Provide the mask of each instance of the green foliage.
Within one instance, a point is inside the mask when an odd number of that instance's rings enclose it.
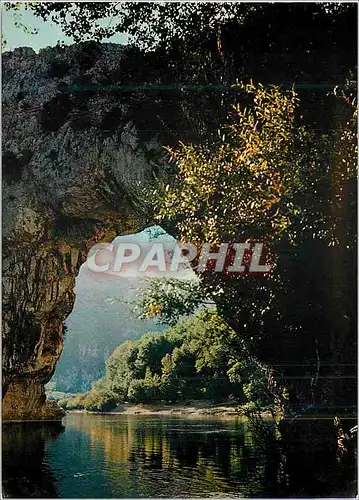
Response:
[[[107,411],[111,410],[115,408],[117,404],[117,396],[111,391],[104,389],[100,390],[92,389],[88,394],[86,398],[83,403],[84,408],[88,411]]]
[[[119,346],[108,359],[106,365],[106,379],[108,380],[110,388],[122,399],[126,396],[128,386],[133,378],[138,378],[138,371],[135,362],[137,358],[138,348],[138,342],[134,341],[127,341]]]
[[[168,149],[171,158],[178,167],[177,181],[174,186],[160,186],[155,210],[160,222],[164,219],[175,220],[180,239],[196,243],[209,242],[214,244],[233,241],[243,241],[249,238],[258,238],[264,235],[268,241],[280,237],[290,224],[290,216],[296,208],[293,202],[293,193],[299,184],[300,157],[296,154],[296,148],[303,139],[303,129],[297,127],[294,120],[294,114],[299,101],[294,90],[290,92],[281,92],[276,86],[266,90],[260,85],[256,86],[252,84],[239,86],[250,103],[247,107],[234,106],[235,113],[231,122],[223,127],[223,134],[217,143],[209,143],[198,146],[181,144],[177,150]]]
[[[273,21],[282,22],[282,29],[286,27],[291,34],[296,28],[296,24],[290,21],[296,18],[310,25],[311,29],[320,26],[319,21],[328,23],[337,17],[352,11],[348,5],[327,3],[310,5],[285,7],[268,5],[237,4],[233,2],[193,4],[165,2],[161,4],[154,2],[137,3],[137,2],[93,4],[89,2],[79,3],[69,3],[62,6],[35,1],[32,5],[34,13],[46,20],[50,18],[60,25],[66,35],[73,36],[76,42],[88,39],[102,40],[121,32],[130,34],[131,43],[136,42],[146,49],[153,49],[159,46],[168,47],[176,42],[199,49],[209,45],[211,40],[219,38],[220,30],[226,25],[234,24],[238,31],[250,28],[255,20],[259,24],[269,16]],[[101,22],[105,19],[111,19],[105,28]],[[294,41],[303,43],[303,37]],[[286,14],[285,22],[281,21]],[[271,38],[276,42],[276,36]],[[195,41],[192,37],[196,34]]]
[[[1,5],[1,9],[12,12],[13,16],[14,24],[16,27],[22,29],[23,33],[34,35],[38,33],[38,31],[36,28],[32,28],[28,26],[23,23],[23,11],[34,9],[36,6],[37,2],[32,2],[28,1],[26,2],[3,2]],[[7,42],[4,33],[1,33],[1,41],[2,49],[6,49]]]
[[[59,405],[66,409],[85,409],[89,411],[106,411],[125,401],[148,404],[162,401],[171,402],[183,401],[191,399],[204,399],[210,401],[225,402],[234,401],[242,404],[252,401],[259,408],[270,406],[273,402],[268,394],[265,375],[250,358],[243,344],[235,333],[217,314],[214,309],[206,309],[194,316],[182,321],[160,334],[146,334],[138,341],[126,342],[118,347],[107,361],[106,376],[94,384],[88,393],[59,401]]]
[[[101,379],[94,384],[93,383],[92,389],[87,393],[81,393],[72,397],[60,399],[58,402],[59,406],[66,410],[83,409],[96,412],[103,411],[109,411],[115,408],[119,401],[119,396],[108,388],[105,379]]]
[[[356,180],[357,171],[356,110],[345,89],[343,102],[338,102],[337,112],[340,117],[340,128],[328,135],[299,125],[296,117],[299,104],[295,92],[284,92],[275,87],[267,88],[251,85],[240,85],[248,103],[246,108],[236,107],[236,118],[223,128],[229,133],[216,143],[199,145],[181,144],[177,150],[167,150],[178,167],[177,182],[172,186],[159,185],[156,209],[161,222],[166,218],[176,224],[181,241],[220,243],[225,242],[261,241],[271,245],[267,258],[272,264],[272,271],[263,276],[230,276],[225,273],[203,273],[203,295],[209,290],[218,291],[213,296],[219,312],[245,341],[248,351],[271,371],[271,385],[281,402],[293,412],[301,411],[320,401],[332,401],[342,408],[347,398],[354,398],[354,384],[348,382],[344,385],[335,377],[336,369],[346,374],[344,366],[355,366],[355,361],[346,346],[348,342],[356,342],[354,310],[355,283],[350,277],[351,270],[355,269],[356,227]],[[250,379],[243,385],[248,397],[254,396],[256,390]],[[161,316],[162,310],[160,306],[154,313]],[[156,296],[158,306],[165,300]]]
[[[176,324],[182,316],[187,316],[194,313],[198,307],[209,299],[207,298],[200,281],[165,278],[154,278],[149,281],[149,286],[143,289],[137,305],[141,311],[141,318],[145,319],[153,317],[157,317],[160,323],[172,325]]]
[[[67,398],[60,399],[58,402],[59,406],[66,410],[83,409],[84,409],[84,403],[86,398],[86,394],[80,393],[80,394]]]
[[[161,377],[157,374],[152,375],[150,369],[148,367],[144,378],[132,380],[128,389],[128,401],[136,403],[150,403],[158,401],[162,399],[162,388]]]
[[[175,347],[179,344],[180,341],[173,338],[167,338],[166,334],[160,335],[153,333],[143,335],[139,344],[136,365],[140,377],[146,377],[146,375],[149,367],[154,374],[160,374],[162,365],[161,362],[162,358]]]

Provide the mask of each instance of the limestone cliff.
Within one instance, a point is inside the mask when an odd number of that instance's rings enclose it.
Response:
[[[107,90],[105,84],[127,80],[119,69],[128,49],[118,45],[85,43],[67,47],[47,48],[37,54],[30,48],[20,48],[3,55],[3,328],[3,419],[56,419],[61,417],[61,411],[53,402],[46,402],[44,386],[52,376],[63,346],[63,323],[71,311],[74,301],[74,281],[80,265],[95,242],[140,229],[147,223],[146,214],[136,190],[139,183],[150,183],[154,164],[158,170],[164,163],[154,131],[152,137],[140,138],[134,112],[141,96],[139,91],[122,100],[118,93]]]

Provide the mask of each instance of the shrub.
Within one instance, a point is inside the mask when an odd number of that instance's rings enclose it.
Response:
[[[130,402],[137,403],[152,403],[156,401],[160,401],[162,398],[162,387],[161,380],[159,376],[155,374],[154,376],[146,375],[145,379],[136,379],[131,382],[128,392],[128,398]]]
[[[82,409],[84,409],[84,403],[86,396],[86,394],[78,394],[74,396],[69,398],[65,398],[61,399],[58,403],[60,407],[67,410]]]
[[[65,410],[69,408],[67,408],[68,398],[63,398],[58,401],[58,405]]]
[[[105,389],[97,391],[92,389],[87,395],[84,400],[84,408],[88,411],[109,411],[113,409],[117,406],[117,399],[115,394],[111,391]]]

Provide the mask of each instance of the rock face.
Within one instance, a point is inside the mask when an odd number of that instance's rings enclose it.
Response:
[[[37,54],[30,48],[20,48],[3,55],[3,339],[3,416],[4,420],[31,419],[61,419],[61,409],[45,399],[44,386],[52,376],[63,346],[63,323],[70,313],[74,302],[74,279],[90,248],[98,241],[108,241],[117,235],[137,231],[153,221],[146,219],[146,212],[136,188],[139,183],[146,186],[150,182],[155,158],[157,173],[165,164],[155,137],[144,141],[137,132],[133,110],[136,106],[137,93],[132,94],[127,103],[116,94],[105,89],[104,83],[118,81],[118,71],[127,49],[119,45],[86,43],[63,48],[47,48]]]

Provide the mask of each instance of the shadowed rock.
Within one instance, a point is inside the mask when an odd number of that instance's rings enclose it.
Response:
[[[3,416],[4,420],[33,419],[45,420],[61,418],[63,412],[54,404],[45,401],[44,386],[51,378],[63,346],[63,324],[73,308],[75,278],[91,247],[99,241],[111,241],[116,235],[135,232],[149,222],[138,192],[138,184],[147,185],[151,182],[150,151],[160,150],[159,165],[165,165],[158,142],[154,139],[147,142],[139,140],[135,123],[128,115],[129,105],[120,103],[114,93],[103,91],[100,82],[108,80],[116,71],[127,49],[113,44],[96,45],[84,43],[64,48],[46,48],[37,54],[30,48],[19,48],[3,56],[3,320]]]

